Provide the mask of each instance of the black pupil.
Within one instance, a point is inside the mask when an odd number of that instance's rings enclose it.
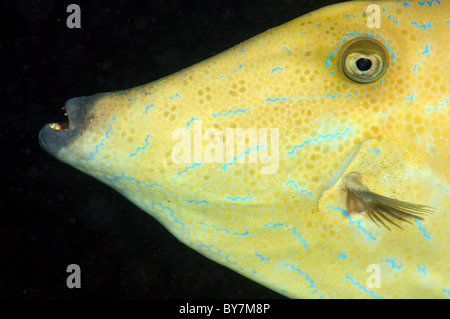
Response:
[[[356,61],[356,65],[358,69],[358,70],[363,71],[367,71],[371,68],[372,64],[371,60],[366,58],[361,58]]]

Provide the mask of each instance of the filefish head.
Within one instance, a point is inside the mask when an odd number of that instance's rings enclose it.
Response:
[[[448,3],[432,1],[432,5],[409,2],[379,1],[375,3],[357,1],[326,7],[270,30],[218,55],[165,78],[133,89],[72,99],[66,102],[69,124],[48,124],[40,131],[40,142],[43,148],[59,159],[113,187],[159,221],[181,241],[208,257],[283,294],[293,297],[449,297],[450,255],[449,182],[450,172],[449,121],[450,31]]]

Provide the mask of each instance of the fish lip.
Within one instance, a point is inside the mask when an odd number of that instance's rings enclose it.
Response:
[[[84,122],[89,111],[90,107],[86,107],[88,97],[83,96],[67,100],[65,104],[65,108],[68,118],[68,128],[57,129],[53,126],[57,123],[48,123],[39,131],[39,144],[44,150],[54,156],[56,156],[59,150],[63,147],[71,143],[74,139],[77,136],[81,133],[81,129]]]

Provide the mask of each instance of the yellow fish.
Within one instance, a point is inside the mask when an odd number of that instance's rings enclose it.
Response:
[[[449,145],[450,63],[450,6],[448,1],[429,1],[355,1],[326,7],[269,30],[216,56],[154,82],[127,90],[70,99],[64,104],[70,121],[45,125],[39,136],[41,146],[55,157],[111,186],[160,222],[180,241],[211,259],[286,296],[310,298],[450,298],[450,229],[449,206],[450,149]]]

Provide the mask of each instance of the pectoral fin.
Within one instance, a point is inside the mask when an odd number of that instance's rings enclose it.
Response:
[[[335,218],[336,212],[343,211],[353,216],[355,221],[366,220],[373,223],[379,227],[391,230],[392,224],[400,229],[405,228],[403,222],[411,224],[416,220],[421,220],[434,213],[434,207],[440,207],[438,194],[426,192],[435,185],[440,183],[439,176],[435,176],[431,171],[425,171],[407,159],[401,147],[391,139],[381,143],[371,139],[363,142],[353,149],[335,171],[326,184],[318,200],[319,211],[327,211],[332,214],[330,218]],[[404,201],[395,198],[405,199]]]
[[[362,183],[362,179],[359,173],[353,172],[344,176],[343,181],[343,187],[346,194],[346,199],[347,209],[349,213],[365,213],[378,226],[382,225],[390,230],[388,223],[396,226],[401,229],[404,229],[395,222],[402,221],[412,224],[410,219],[423,219],[422,216],[432,214],[433,210],[429,206],[411,203],[391,198],[372,192]]]

